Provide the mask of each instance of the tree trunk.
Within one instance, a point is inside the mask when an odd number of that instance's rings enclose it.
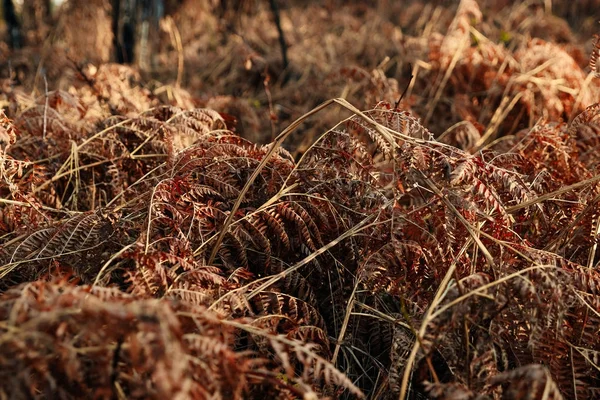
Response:
[[[164,14],[164,5],[162,0],[112,0],[113,14],[113,28],[116,57],[117,62],[122,63],[136,63],[143,69],[151,69],[153,62],[153,55],[158,45],[159,35],[159,25],[160,19]]]
[[[23,45],[23,41],[21,27],[18,19],[16,15],[15,9],[12,0],[3,0],[3,14],[6,25],[7,26],[9,45],[11,49],[20,49]]]

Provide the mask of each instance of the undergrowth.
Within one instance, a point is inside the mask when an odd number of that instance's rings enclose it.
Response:
[[[121,65],[76,63],[67,74],[68,87],[31,95],[10,80],[1,96],[0,130],[0,395],[4,398],[274,398],[591,399],[600,397],[600,220],[598,39],[591,43],[589,66],[581,66],[571,49],[548,40],[527,38],[515,44],[492,42],[481,10],[475,1],[462,0],[444,33],[401,37],[404,48],[416,48],[406,95],[399,101],[398,81],[386,77],[384,62],[371,71],[345,67],[328,78],[345,80],[343,92],[366,111],[335,95],[288,124],[269,144],[258,144],[237,134],[232,115],[201,107],[185,89],[144,83],[137,69]],[[295,156],[284,148],[307,124],[324,129]],[[213,97],[208,104],[238,104],[238,126],[252,109],[237,99]],[[509,22],[525,29],[516,6],[509,11]],[[278,94],[299,89],[302,80],[291,79]],[[225,85],[243,77],[236,72],[224,77]],[[290,64],[300,65],[299,53],[290,52]],[[332,12],[330,17],[354,19],[356,15]],[[449,11],[440,6],[438,19]]]

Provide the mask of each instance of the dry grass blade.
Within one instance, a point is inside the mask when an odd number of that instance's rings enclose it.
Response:
[[[600,181],[600,174],[593,177],[561,188],[552,192],[547,193],[536,198],[516,205],[512,206],[506,208],[506,212],[511,214],[516,212],[521,209],[529,207],[532,205],[538,204],[543,202],[549,200],[568,192],[591,185]]]

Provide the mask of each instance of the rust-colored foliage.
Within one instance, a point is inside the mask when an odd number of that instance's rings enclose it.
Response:
[[[195,76],[177,76],[174,86],[151,81],[134,66],[90,63],[71,54],[68,68],[48,69],[45,83],[26,69],[3,66],[0,121],[0,398],[296,398],[591,399],[600,397],[600,255],[598,248],[600,229],[598,38],[588,44],[589,58],[567,23],[534,4],[465,0],[452,9],[443,2],[407,2],[401,13],[388,15],[362,3],[330,1],[308,6],[291,1],[280,11],[289,46],[288,71],[264,49],[277,42],[276,30],[240,28],[270,25],[268,9],[260,2],[246,2],[235,11],[216,12],[216,7],[230,2],[170,2],[169,46],[162,42],[154,77],[169,79],[168,60],[179,51]],[[366,111],[359,112],[342,99],[316,113],[295,135],[285,131],[298,154],[280,146],[283,138],[261,145],[296,117],[324,100],[342,95]],[[105,27],[109,3],[75,7],[76,1],[57,16],[100,13]],[[66,45],[58,39],[46,45],[58,58]],[[67,44],[84,34],[63,25]],[[568,16],[592,1],[554,10]]]

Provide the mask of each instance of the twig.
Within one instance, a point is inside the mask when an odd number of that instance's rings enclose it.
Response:
[[[47,112],[49,100],[48,97],[48,84],[46,74],[44,74],[43,79],[44,79],[45,89],[45,103],[43,119],[43,137],[44,141],[46,139],[47,125]]]

